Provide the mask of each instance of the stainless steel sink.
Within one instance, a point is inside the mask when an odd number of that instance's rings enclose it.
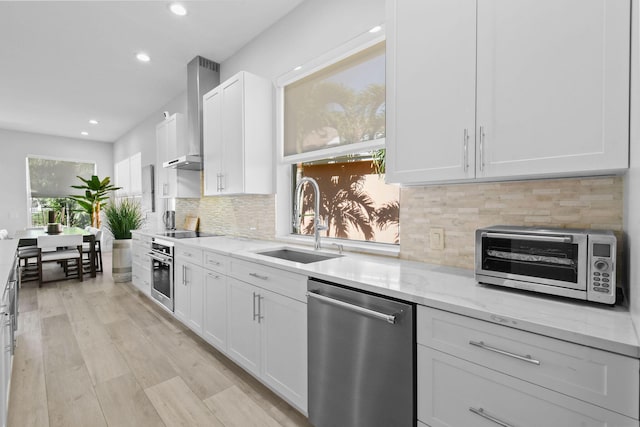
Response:
[[[343,256],[342,255],[338,255],[323,253],[316,253],[297,250],[289,248],[284,248],[280,249],[260,252],[256,253],[262,255],[304,264],[317,262],[335,258]]]

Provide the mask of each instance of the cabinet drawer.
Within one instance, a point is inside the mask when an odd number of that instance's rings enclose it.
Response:
[[[455,427],[503,425],[507,426],[530,427],[550,426],[613,427],[626,427],[637,426],[638,421],[622,415],[514,378],[457,358],[441,352],[418,345],[418,419],[432,427]]]
[[[190,247],[181,246],[175,245],[175,258],[181,258],[193,264],[201,266],[203,258],[203,250]]]
[[[250,262],[234,259],[230,263],[229,275],[235,278],[254,285],[298,300],[306,303],[307,277],[303,275],[292,273],[282,270]]]
[[[228,256],[223,255],[213,252],[204,251],[204,262],[203,266],[207,269],[215,271],[223,274],[227,274],[228,268],[230,261]]]
[[[418,343],[472,362],[615,411],[637,419],[639,414],[640,387],[638,379],[639,361],[632,358],[515,329],[438,310],[418,306],[417,337]]]

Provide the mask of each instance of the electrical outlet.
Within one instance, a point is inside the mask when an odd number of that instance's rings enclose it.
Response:
[[[434,250],[444,250],[444,228],[430,228],[429,233],[430,244],[430,248]]]

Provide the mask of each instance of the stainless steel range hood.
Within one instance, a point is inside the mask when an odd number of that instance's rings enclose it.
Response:
[[[172,168],[192,170],[202,170],[203,138],[202,109],[203,95],[220,84],[220,65],[201,56],[197,56],[187,64],[187,138],[178,145],[177,149],[178,157],[162,163],[164,168]]]

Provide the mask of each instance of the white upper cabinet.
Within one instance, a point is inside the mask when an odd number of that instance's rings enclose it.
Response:
[[[203,99],[204,175],[204,195],[237,194],[269,194],[273,192],[273,165],[274,151],[273,140],[272,85],[270,81],[246,72],[240,72],[206,94]]]
[[[404,1],[390,0],[388,6],[390,18],[388,40],[387,181],[411,184],[472,179],[500,179],[589,174],[628,168],[630,0],[440,0]]]
[[[437,0],[409,1],[389,1],[389,15],[387,50],[387,160],[386,181],[406,183],[473,178],[475,173],[475,46],[476,0]]]
[[[200,198],[200,175],[198,171],[184,170],[178,170],[170,168],[163,168],[163,163],[176,157],[177,144],[180,139],[184,138],[186,134],[185,129],[184,118],[183,114],[175,113],[156,126],[156,140],[157,158],[156,171],[157,191],[158,197],[163,198],[185,197],[186,198]]]
[[[114,185],[122,188],[116,192],[118,196],[138,196],[142,194],[142,176],[141,153],[139,152],[130,157],[126,158],[121,161],[116,163],[114,170],[115,174]]]

